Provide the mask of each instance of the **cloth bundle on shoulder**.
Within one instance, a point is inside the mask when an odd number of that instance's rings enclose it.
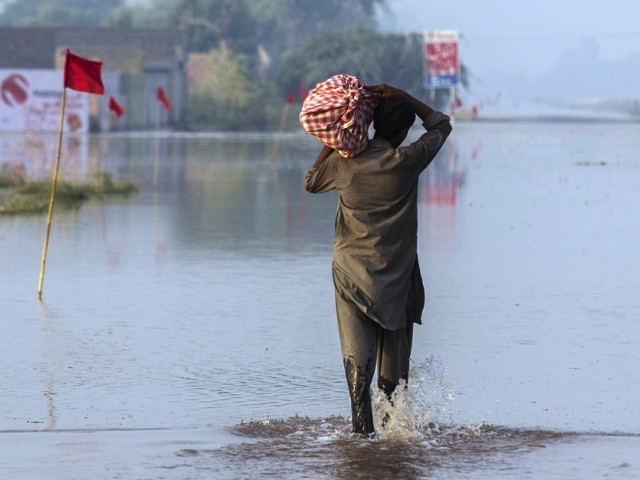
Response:
[[[351,158],[359,154],[366,148],[368,140],[368,128],[373,119],[375,108],[379,100],[376,95],[368,92],[355,76],[340,74],[332,77],[316,85],[314,89],[310,91],[303,104],[299,117],[301,124],[305,130],[326,145],[337,150],[343,157]]]

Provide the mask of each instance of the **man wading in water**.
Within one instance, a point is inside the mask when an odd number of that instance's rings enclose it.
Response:
[[[418,177],[431,162],[452,130],[449,117],[434,110],[402,90],[383,84],[364,88],[380,97],[374,118],[375,134],[363,152],[353,158],[345,158],[327,146],[323,147],[313,166],[305,175],[305,188],[310,193],[322,193],[335,189],[339,192],[332,266],[340,343],[351,403],[353,432],[368,436],[374,435],[370,387],[377,364],[379,386],[389,398],[401,379],[407,381],[414,323],[420,324],[424,301],[424,290],[417,257],[417,207]],[[405,147],[400,147],[417,115],[422,121],[426,132],[416,141]]]

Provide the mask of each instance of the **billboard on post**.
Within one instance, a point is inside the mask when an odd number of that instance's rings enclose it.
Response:
[[[57,132],[59,128],[63,82],[63,70],[18,70],[0,69],[0,131],[21,133],[34,132]],[[87,95],[69,89],[67,95],[64,124],[65,131],[73,133],[84,133],[88,132],[89,107]]]
[[[459,39],[458,32],[453,30],[430,30],[425,32],[424,39],[424,87],[431,88],[456,87],[460,82]]]
[[[8,169],[20,172],[30,178],[49,176],[56,156],[54,134],[59,131],[63,88],[63,70],[27,69],[0,69],[0,169]],[[60,172],[64,177],[73,178],[84,174],[88,169],[88,138],[86,134],[89,129],[89,100],[86,94],[68,89],[67,94],[64,123],[65,134],[62,146]]]

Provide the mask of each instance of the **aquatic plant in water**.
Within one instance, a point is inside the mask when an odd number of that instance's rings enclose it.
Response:
[[[45,211],[47,207],[47,202],[28,195],[14,195],[9,197],[7,201],[3,202],[0,202],[0,214],[18,214],[39,213]]]
[[[56,202],[63,204],[74,206],[92,197],[107,195],[126,195],[137,191],[137,187],[133,184],[128,182],[113,182],[110,175],[104,172],[99,172],[91,176],[88,181],[84,183],[76,182],[58,181],[56,187]],[[52,183],[50,179],[35,181],[30,181],[17,186],[12,193],[0,198],[0,214],[40,213],[47,211],[51,191]]]

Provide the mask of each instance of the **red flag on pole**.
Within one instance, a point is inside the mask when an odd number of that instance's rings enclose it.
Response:
[[[300,98],[301,103],[303,103],[306,98],[308,93],[305,87],[304,83],[301,83],[299,92]]]
[[[168,111],[171,109],[170,103],[168,101],[162,88],[163,87],[158,87],[157,91],[156,98],[158,102],[162,103],[164,109]]]
[[[289,92],[287,96],[287,103],[291,106],[295,105],[295,98],[293,92]]]
[[[108,109],[114,113],[117,117],[121,117],[125,114],[125,110],[124,109],[113,97],[109,97],[108,104]]]
[[[64,88],[69,88],[76,91],[104,95],[104,88],[101,77],[101,70],[102,62],[93,61],[74,55],[67,48],[65,57],[64,78]]]

